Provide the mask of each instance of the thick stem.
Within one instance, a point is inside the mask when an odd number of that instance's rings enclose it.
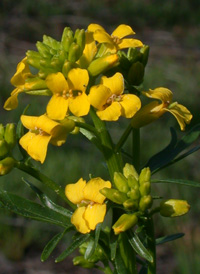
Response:
[[[140,170],[140,129],[133,128],[132,135],[132,155],[133,159],[132,157],[133,164],[135,168],[137,171],[138,173]]]
[[[147,240],[148,250],[152,256],[153,260],[151,263],[149,261],[148,268],[148,274],[156,274],[156,245],[154,229],[154,224],[153,219],[152,217],[148,217],[148,219],[145,226],[146,226],[146,230]]]
[[[73,208],[75,208],[75,205],[70,202],[65,195],[65,193],[63,189],[57,183],[53,181],[45,175],[43,174],[38,170],[28,165],[23,163],[24,162],[16,162],[15,165],[16,168],[25,172],[38,180],[49,188],[51,189],[58,195]]]

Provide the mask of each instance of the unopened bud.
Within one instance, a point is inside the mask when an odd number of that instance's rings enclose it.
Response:
[[[141,62],[142,62],[145,67],[148,61],[149,51],[149,46],[145,46],[147,45],[143,46],[140,50],[140,51],[142,54]]]
[[[139,61],[137,62],[132,64],[129,70],[127,78],[129,83],[136,86],[140,85],[143,81],[144,75],[144,65],[140,62]]]
[[[126,208],[128,210],[135,210],[133,211],[138,210],[139,202],[139,200],[138,199],[132,200],[134,199],[127,199],[123,204],[124,208]]]
[[[113,228],[115,234],[118,235],[118,234],[127,230],[131,228],[137,224],[138,220],[137,216],[134,214],[125,214],[121,215],[119,219],[117,221],[113,226],[112,228]]]
[[[149,167],[145,167],[147,168],[143,168],[139,176],[139,184],[141,185],[145,182],[149,182],[151,177],[151,172]]]
[[[134,200],[139,199],[140,199],[140,195],[141,197],[139,189],[134,189],[132,188],[127,194],[127,196]]]
[[[142,196],[139,202],[139,210],[144,211],[148,209],[152,206],[152,201],[153,203],[152,197],[149,195],[145,196]]]
[[[78,30],[80,29],[77,29],[74,36],[75,41],[78,46],[79,44],[79,46],[81,50],[82,52],[85,46],[85,31],[84,29]]]
[[[67,77],[68,73],[71,69],[72,67],[72,63],[67,60],[66,60],[63,65],[62,70],[63,75],[66,77]]]
[[[150,182],[143,182],[145,183],[141,184],[139,189],[141,196],[145,196],[150,194],[151,190],[151,186]]]
[[[50,49],[50,47],[39,41],[36,43],[36,46],[41,56],[45,58],[51,58],[52,56],[49,51]]]
[[[45,35],[43,35],[43,43],[48,46],[52,49],[56,50],[56,51],[60,49],[60,42],[59,42],[53,38],[49,36]],[[53,55],[56,53],[52,54]]]
[[[75,122],[71,119],[66,118],[62,120],[61,119],[60,123],[63,127],[64,126],[68,133],[69,132],[70,132],[74,130],[75,126]]]
[[[113,55],[109,55],[98,58],[91,62],[88,68],[89,74],[92,76],[96,76],[102,73],[118,64],[118,59],[119,59],[117,54],[111,54]]]
[[[186,200],[182,200],[170,199],[168,200],[162,201],[160,205],[160,214],[165,217],[177,217],[185,214],[189,211],[190,207]]]
[[[3,124],[0,124],[0,140],[4,139],[4,128]]]
[[[135,189],[139,189],[139,183],[137,179],[132,175],[129,175],[128,178],[128,183],[129,187]]]
[[[0,140],[0,158],[4,158],[8,153],[9,152],[9,148],[7,142],[4,140]]]
[[[68,60],[73,63],[74,63],[80,58],[82,51],[81,53],[81,49],[80,46],[73,42],[70,47],[69,49]]]
[[[126,178],[128,178],[129,175],[133,175],[136,180],[138,180],[139,176],[136,170],[133,165],[132,165],[128,163],[126,163],[123,169],[123,173]]]
[[[127,199],[127,195],[124,193],[123,193],[116,189],[108,188],[104,187],[106,188],[101,189],[100,192],[103,195],[107,198],[115,203],[119,204],[123,204]]]
[[[11,150],[15,145],[16,143],[16,129],[15,124],[11,123],[10,123],[6,125],[5,132],[4,136],[5,140]]]
[[[127,193],[130,189],[128,185],[128,181],[127,180],[123,174],[119,172],[114,172],[114,183],[117,189],[122,192],[125,193]]]
[[[2,176],[7,174],[13,169],[15,162],[15,160],[11,157],[6,157],[6,158],[0,161],[0,175]]]

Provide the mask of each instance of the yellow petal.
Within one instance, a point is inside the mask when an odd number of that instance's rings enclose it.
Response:
[[[136,95],[128,94],[126,95],[122,95],[122,101],[120,101],[120,103],[122,107],[122,116],[126,117],[127,118],[132,118],[135,114],[141,107],[141,103],[140,99]]]
[[[20,145],[25,149],[23,150],[26,150],[27,152],[28,146],[32,140],[36,135],[36,134],[31,132],[27,132],[24,136],[23,135],[19,141]]]
[[[122,38],[129,35],[134,35],[135,33],[130,26],[123,24],[120,25],[113,31],[112,36],[115,36],[119,38]]]
[[[21,115],[21,117],[20,118],[23,125],[23,126],[27,128],[27,129],[34,130],[36,129],[36,125],[38,118],[37,116],[33,116]]]
[[[124,89],[124,79],[122,74],[118,72],[116,73],[111,77],[109,77],[103,76],[101,79],[101,84],[102,84],[110,89],[113,95],[114,94],[119,95],[123,93]]]
[[[88,182],[83,190],[83,194],[85,199],[88,200],[101,204],[104,202],[105,198],[105,196],[100,193],[99,190],[105,187],[110,188],[111,188],[111,183],[109,181],[105,181],[99,177],[98,178],[94,178],[92,179]]]
[[[79,61],[81,68],[87,68],[91,62],[94,58],[95,54],[96,56],[97,48],[96,43],[93,38],[93,34],[91,33],[86,32],[85,35],[86,39],[85,46],[83,53],[84,54],[80,57]]]
[[[47,86],[54,94],[61,93],[65,90],[66,91],[68,91],[69,87],[68,88],[68,84],[64,76],[61,72],[57,72],[59,73],[54,73],[47,76],[46,81]]]
[[[100,30],[105,31],[105,29],[101,26],[98,24],[90,24],[87,29],[89,33],[90,32],[94,32],[99,29]]]
[[[8,98],[4,104],[4,109],[9,110],[11,110],[17,108],[18,104],[18,97],[19,93],[23,92],[23,90],[19,88],[17,88],[13,90],[10,97]]]
[[[72,113],[76,116],[78,117],[82,116],[87,115],[90,109],[90,103],[88,99],[88,96],[84,93],[80,94],[82,95],[77,96],[74,98],[69,98],[69,108]]]
[[[169,89],[161,87],[157,88],[153,90],[150,89],[149,91],[145,92],[143,92],[144,95],[150,98],[157,99],[158,99],[164,103],[170,104],[171,103],[173,94],[172,93]]]
[[[86,181],[81,178],[80,178],[77,183],[73,184],[70,184],[66,185],[65,190],[65,194],[66,196],[72,203],[77,204],[81,203],[82,200],[84,200],[83,190],[86,185]]]
[[[94,230],[96,227],[98,223],[102,223],[104,219],[106,212],[106,206],[105,204],[99,205],[101,204],[95,204],[93,205],[89,205],[87,206],[83,216],[86,222],[86,223],[90,230]]]
[[[103,43],[114,44],[114,43],[110,35],[105,31],[99,30],[99,29],[95,31],[93,35],[94,39],[100,43]]]
[[[121,110],[122,108],[119,102],[113,102],[111,105],[104,110],[100,111],[102,110],[97,111],[96,113],[101,120],[110,121],[114,121],[118,120],[121,115]]]
[[[89,76],[87,70],[78,68],[74,68],[76,69],[71,69],[68,74],[68,79],[69,89],[85,92],[86,89],[89,81]]]
[[[90,232],[90,230],[86,223],[85,219],[83,217],[85,211],[85,207],[80,207],[78,208],[77,208],[75,212],[73,214],[71,218],[71,222],[76,228],[80,233],[85,234],[89,232]]]
[[[27,63],[27,57],[26,57],[17,65],[17,69],[16,72],[12,78],[11,77],[11,81],[12,85],[16,86],[20,86],[24,84],[25,82],[25,78],[27,78],[27,76],[31,74],[30,72],[29,65]]]
[[[165,110],[171,113],[176,119],[179,124],[179,125],[181,129],[181,130],[185,130],[185,125],[190,123],[191,120],[193,116],[192,115],[188,109],[184,106],[179,104],[176,104],[170,108],[166,108]]]
[[[50,143],[54,145],[55,146],[60,146],[66,142],[67,136],[68,135],[67,130],[66,132],[63,128],[61,132],[59,132],[59,135],[51,138]]]
[[[41,129],[46,133],[47,133],[53,137],[56,137],[60,135],[65,129],[66,128],[59,123],[50,119],[50,118],[45,115],[40,115],[42,116],[39,116],[36,122],[36,124],[37,128]]]
[[[92,106],[99,110],[102,110],[104,105],[105,105],[108,99],[112,94],[110,89],[103,85],[96,85],[91,87],[90,92],[88,96],[89,101]]]
[[[46,157],[47,149],[48,144],[51,138],[51,136],[47,135],[38,135],[40,134],[33,136],[30,132],[26,134],[30,135],[25,137],[25,134],[20,140],[20,145],[25,148],[26,146],[26,150],[27,152],[34,160],[39,161],[42,163],[43,163]],[[25,143],[28,142],[27,144]],[[26,138],[24,139],[22,138]]]
[[[47,116],[48,114],[49,118],[57,120],[63,120],[65,118],[68,108],[68,103],[69,105],[68,99],[61,96],[53,95],[48,104],[47,107],[46,112],[47,110]]]
[[[143,44],[140,40],[134,39],[122,39],[118,45],[117,44],[118,49],[130,48],[134,47],[132,48],[141,47],[143,46]]]

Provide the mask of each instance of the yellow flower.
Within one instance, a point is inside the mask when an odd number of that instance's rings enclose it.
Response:
[[[156,120],[166,112],[170,112],[176,119],[182,131],[183,130],[185,129],[186,124],[189,124],[192,118],[192,115],[188,109],[184,106],[175,102],[172,103],[172,99],[173,95],[171,91],[166,88],[160,87],[153,90],[150,89],[148,92],[143,92],[144,95],[150,98],[157,99],[161,101],[161,103],[157,102],[159,101],[154,101],[148,104],[141,108],[133,118],[132,122],[132,126],[136,128],[138,128],[146,125]]]
[[[142,47],[143,43],[139,40],[130,38],[123,38],[130,35],[134,35],[135,33],[130,26],[123,24],[119,25],[113,32],[110,36],[107,32],[106,32],[104,28],[97,24],[90,24],[88,27],[88,31],[93,33],[94,38],[97,42],[101,43],[105,43],[105,44],[107,48],[106,52],[116,53],[117,51],[125,48],[136,47]]]
[[[72,216],[71,221],[78,231],[84,234],[88,233],[96,228],[97,224],[103,222],[106,212],[106,204],[104,203],[105,197],[99,192],[103,187],[111,188],[111,183],[102,179],[98,177],[99,178],[94,178],[87,182],[81,178],[77,183],[73,184],[68,184],[65,189],[65,193],[67,197],[72,203],[76,204],[78,208],[75,211]]]
[[[97,114],[101,120],[112,121],[116,121],[121,116],[128,118],[132,118],[139,109],[140,109],[141,105],[140,99],[136,95],[128,94],[123,94],[124,88],[124,81],[123,77],[121,73],[117,73],[111,77],[102,76],[101,80],[100,85],[93,86],[90,90],[88,97],[91,105],[97,109]]]
[[[67,137],[67,133],[73,129],[74,125],[73,121],[69,120],[69,124],[64,126],[50,119],[46,115],[42,115],[38,117],[34,116],[30,116],[22,115],[21,118],[22,124],[30,131],[21,138],[19,142],[20,144],[34,160],[39,161],[43,163],[46,157],[47,151],[47,147],[49,142],[56,146],[61,146],[65,142]]]
[[[49,102],[47,106],[47,114],[51,119],[60,120],[64,119],[67,113],[68,109],[76,116],[83,116],[88,114],[90,108],[90,104],[88,100],[87,96],[85,92],[89,81],[89,78],[87,70],[78,68],[74,68],[69,71],[67,81],[61,72],[50,74],[46,79],[47,87],[52,91],[53,95]]]

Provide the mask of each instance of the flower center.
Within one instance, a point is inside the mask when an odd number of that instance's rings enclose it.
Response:
[[[79,90],[75,90],[69,89],[71,90],[64,90],[60,93],[56,93],[56,96],[61,96],[66,99],[76,97],[81,95],[82,93],[83,92]]]
[[[122,96],[120,95],[112,94],[107,100],[103,107],[106,108],[112,104],[114,102],[118,102],[122,101]]]
[[[35,126],[34,130],[30,129],[29,131],[32,133],[36,133],[34,134],[39,135],[43,136],[48,135],[47,133],[40,128],[39,128]]]
[[[114,43],[118,45],[121,41],[122,40],[118,37],[113,35],[111,35],[111,37]]]

